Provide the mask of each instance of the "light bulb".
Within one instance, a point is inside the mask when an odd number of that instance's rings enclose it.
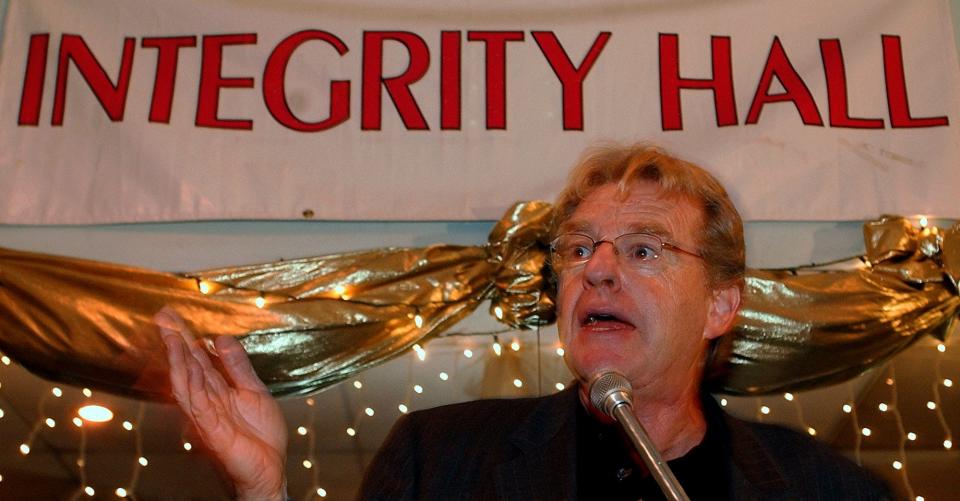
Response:
[[[80,408],[77,412],[80,417],[86,421],[91,422],[97,422],[97,423],[110,421],[113,417],[113,412],[104,406],[96,405],[87,405]]]

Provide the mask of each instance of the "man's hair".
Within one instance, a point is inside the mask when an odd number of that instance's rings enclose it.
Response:
[[[686,196],[700,205],[703,223],[697,251],[704,259],[711,287],[715,288],[735,284],[742,286],[745,266],[745,257],[742,219],[722,185],[708,172],[695,164],[676,158],[660,148],[646,143],[638,143],[632,145],[602,144],[587,149],[571,172],[566,185],[556,201],[552,233],[555,238],[563,223],[570,218],[580,203],[596,189],[606,184],[615,183],[623,197],[627,197],[631,182],[650,182],[660,186],[665,193]]]

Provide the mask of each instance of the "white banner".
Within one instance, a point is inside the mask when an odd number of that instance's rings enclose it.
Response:
[[[650,140],[710,169],[727,185],[746,219],[841,220],[870,218],[885,213],[959,216],[958,62],[947,1],[660,1],[612,3],[370,0],[346,2],[188,0],[8,0],[0,51],[0,224],[72,224],[205,219],[300,219],[447,220],[496,219],[514,200],[553,199],[582,148],[599,140]]]

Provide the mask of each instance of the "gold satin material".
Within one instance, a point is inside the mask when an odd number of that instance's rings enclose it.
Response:
[[[146,398],[167,399],[166,358],[152,317],[164,304],[180,312],[197,336],[230,335],[239,337],[260,376],[276,396],[311,393],[389,359],[442,333],[488,299],[491,313],[511,328],[529,328],[553,322],[552,281],[546,264],[551,213],[549,203],[529,202],[514,205],[493,229],[485,246],[436,245],[419,249],[391,248],[181,274],[172,274],[92,261],[0,249],[0,348],[24,366],[48,379]],[[890,358],[926,333],[944,339],[960,309],[956,286],[960,273],[960,226],[916,230],[906,219],[887,216],[864,225],[865,266],[845,271],[812,266],[785,270],[749,270],[744,303],[734,333],[724,337],[708,371],[713,389],[733,394],[760,394],[816,387],[840,382]],[[259,295],[265,303],[262,309],[254,304]],[[210,288],[205,295],[198,290],[201,283]]]
[[[151,317],[165,304],[180,313],[197,336],[231,335],[240,337],[259,375],[276,396],[311,393],[397,355],[447,329],[488,299],[501,308],[503,322],[515,328],[528,328],[552,321],[552,301],[541,292],[544,282],[545,242],[551,206],[543,201],[516,204],[494,228],[486,245],[474,247],[439,245],[416,249],[390,248],[177,275],[90,261],[0,249],[0,348],[29,369],[49,379],[147,398],[167,398],[166,353]],[[261,310],[254,303],[261,294],[266,302]],[[198,291],[201,282],[210,289],[206,295]]]

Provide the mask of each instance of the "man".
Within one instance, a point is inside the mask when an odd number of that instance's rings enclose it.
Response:
[[[569,499],[573,498],[654,499],[663,496],[626,439],[589,404],[585,389],[594,376],[609,369],[624,374],[633,386],[633,412],[693,499],[880,499],[889,496],[884,488],[852,464],[804,436],[772,426],[751,425],[726,417],[699,388],[710,345],[731,328],[740,304],[744,269],[742,221],[722,186],[704,170],[647,145],[599,147],[586,152],[557,201],[551,261],[558,280],[558,328],[567,363],[580,384],[556,395],[534,399],[479,401],[415,413],[401,418],[369,468],[359,497],[366,499]],[[233,339],[218,339],[216,346],[236,387],[228,387],[176,318],[163,313],[157,317],[169,349],[174,394],[238,484],[238,494],[280,495],[285,433],[268,396]]]

